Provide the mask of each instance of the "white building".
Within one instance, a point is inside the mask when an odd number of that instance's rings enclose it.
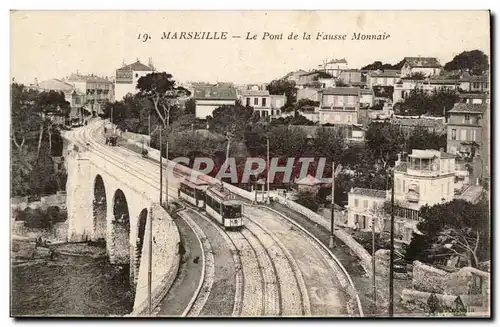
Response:
[[[123,67],[116,70],[115,83],[115,101],[121,101],[129,93],[133,94],[137,93],[137,82],[140,78],[149,74],[153,72],[154,68],[151,64],[148,66],[143,64],[138,60],[136,62],[129,65],[124,65]]]
[[[208,86],[196,88],[194,90],[194,98],[196,107],[195,111],[196,113],[196,118],[202,119],[206,119],[208,116],[212,116],[214,110],[221,106],[228,105],[235,105],[237,100],[237,92],[235,88],[227,85],[214,85],[212,86]]]
[[[362,188],[357,188],[352,189],[348,194],[348,203],[347,207],[348,211],[348,226],[351,227],[358,226],[359,230],[365,231],[372,230],[372,224],[374,220],[376,224],[375,227],[376,232],[383,230],[383,219],[380,219],[383,206],[388,196],[388,191]]]
[[[268,90],[246,90],[241,93],[240,98],[243,105],[251,107],[258,113],[260,117],[277,116],[281,114],[281,108],[285,105],[286,99],[286,95],[270,95]]]

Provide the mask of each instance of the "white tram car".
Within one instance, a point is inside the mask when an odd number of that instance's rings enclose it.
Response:
[[[216,220],[221,225],[228,229],[233,228],[238,228],[244,225],[243,223],[242,210],[242,203],[234,198],[236,197],[229,192],[217,186],[210,186],[206,183],[201,181],[194,183],[186,179],[181,181],[178,193],[179,198],[203,210],[204,209],[208,215]]]

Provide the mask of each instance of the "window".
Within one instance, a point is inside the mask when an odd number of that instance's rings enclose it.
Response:
[[[138,73],[136,73],[135,75],[136,79],[138,77]]]
[[[406,192],[406,182],[407,181],[403,180],[403,192]]]
[[[465,123],[469,123],[470,121],[470,114],[465,114],[464,118],[465,122]]]
[[[359,202],[358,199],[355,199],[354,202],[354,206],[357,207],[359,206]]]
[[[368,228],[367,227],[367,217],[362,215],[355,215],[355,223],[358,223],[359,227],[360,230]]]
[[[258,98],[254,98],[254,105],[258,105]]]
[[[456,129],[452,129],[451,132],[451,140],[456,140],[457,129],[456,131]]]
[[[460,140],[465,141],[467,140],[467,130],[463,129],[464,130],[460,130]]]
[[[246,106],[250,106],[250,98],[247,97],[246,100]]]
[[[368,200],[364,200],[363,202],[363,206],[366,210],[368,207]]]
[[[266,98],[262,98],[262,106],[265,107],[266,105],[266,101],[267,99]]]
[[[472,130],[471,133],[472,131],[472,139],[470,140],[475,141],[476,141],[476,130]]]
[[[348,123],[352,122],[352,119],[351,114],[348,114],[347,117],[347,122],[350,122]]]

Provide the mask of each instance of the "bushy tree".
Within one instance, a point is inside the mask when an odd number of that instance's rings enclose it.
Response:
[[[291,107],[296,101],[296,94],[297,96],[296,86],[295,82],[281,79],[277,80],[274,80],[269,83],[266,88],[272,95],[281,95],[285,94],[286,100],[285,107]]]
[[[471,51],[465,51],[455,56],[452,61],[445,64],[444,69],[448,71],[459,70],[468,72],[474,75],[480,75],[489,70],[489,60],[488,56],[479,50],[473,50]]]
[[[487,199],[483,198],[479,203],[475,204],[460,199],[456,199],[447,203],[430,206],[424,206],[420,211],[420,216],[422,221],[418,223],[417,228],[422,234],[413,238],[409,248],[410,253],[406,255],[409,259],[413,260],[426,257],[429,262],[432,258],[432,254],[444,252],[458,255],[466,259],[470,266],[476,267],[480,261],[490,259],[490,218],[489,203]]]
[[[302,191],[297,194],[297,199],[294,201],[301,205],[315,212],[319,209],[319,202],[314,193],[305,191]]]

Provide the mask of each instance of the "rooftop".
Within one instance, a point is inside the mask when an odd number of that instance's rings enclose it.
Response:
[[[422,117],[420,118],[395,118],[391,121],[395,124],[402,126],[415,126],[432,127],[436,128],[443,127],[445,122],[444,123],[444,119],[438,120],[439,119],[434,119]]]
[[[230,100],[237,100],[237,96],[236,89],[231,87],[212,86],[208,87],[195,88],[194,92],[194,99],[207,99]]]
[[[326,95],[350,95],[359,96],[360,94],[360,88],[356,87],[340,87],[330,88],[332,87],[321,90],[323,91],[321,92]]]
[[[113,83],[109,80],[92,74],[91,75],[87,75],[75,74],[74,73],[65,79],[66,81],[75,82],[88,82],[107,83]]]
[[[270,95],[268,90],[245,90],[241,92],[242,97],[243,96],[268,96]]]
[[[408,155],[409,157],[426,159],[430,159],[439,157],[445,159],[450,159],[455,158],[455,155],[438,150],[428,149],[423,150],[417,149],[413,149],[411,154]]]
[[[386,191],[384,190],[371,189],[363,188],[356,187],[349,192],[350,194],[354,194],[372,197],[375,197],[385,199],[386,197]]]
[[[381,71],[374,71],[370,73],[370,76],[373,77],[400,77],[400,71],[398,70],[385,70]]]
[[[454,107],[448,112],[451,113],[483,113],[485,112],[487,108],[487,104],[482,104],[462,103],[455,103]]]
[[[489,78],[488,76],[482,75],[471,75],[469,76],[464,76],[461,80],[461,81],[468,82],[488,82]]]
[[[124,66],[116,70],[119,71],[153,71],[153,68],[141,63],[138,59],[137,61],[131,64],[127,65]]]
[[[437,59],[438,58],[432,57],[405,57],[404,60],[405,61],[410,65],[410,67],[431,68],[441,68],[441,65]]]

